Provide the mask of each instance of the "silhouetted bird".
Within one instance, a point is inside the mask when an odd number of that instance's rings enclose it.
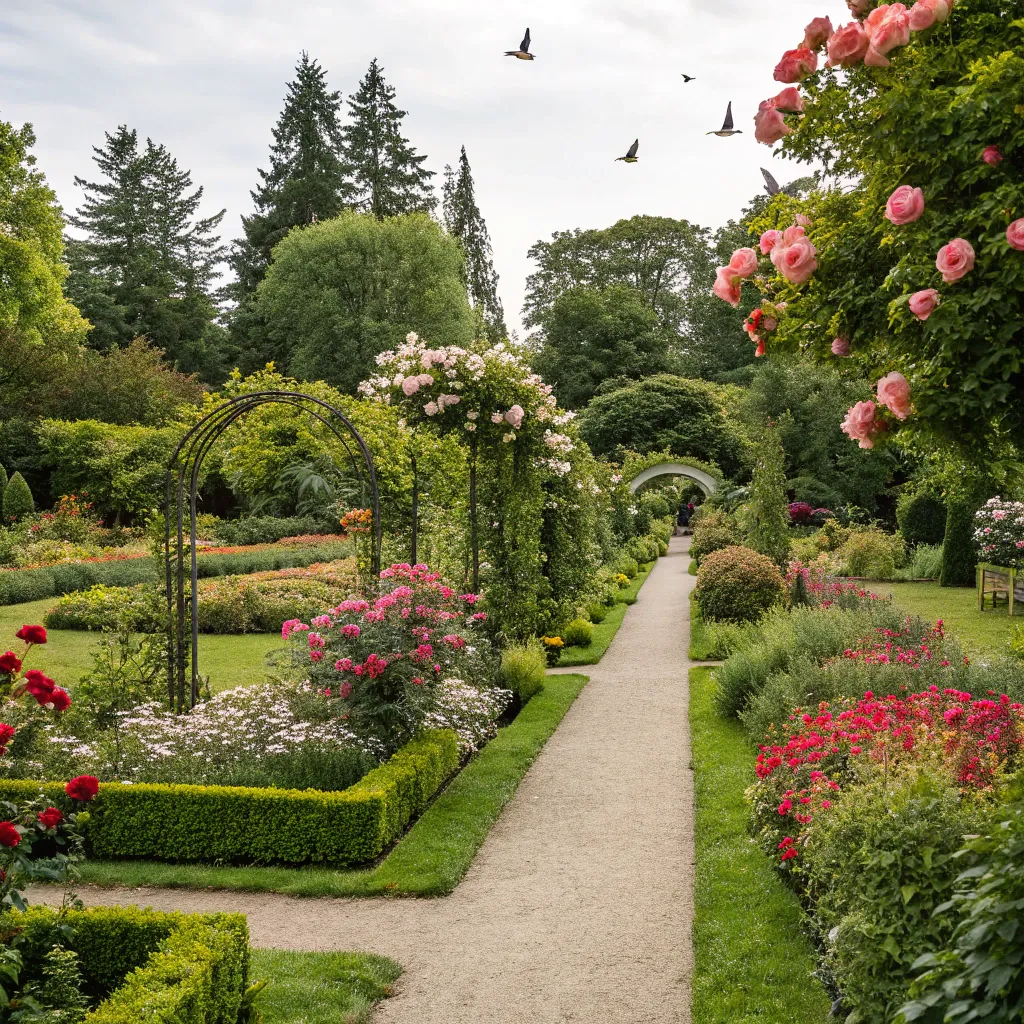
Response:
[[[761,172],[765,180],[765,190],[769,196],[773,197],[779,194],[782,190],[774,176],[767,170],[761,167]]]
[[[723,137],[729,137],[733,135],[742,133],[742,131],[734,128],[731,101],[730,101],[727,108],[727,112],[721,130],[705,133]]]
[[[686,84],[696,79],[692,76],[685,74],[681,74],[681,77],[683,77]]]
[[[638,161],[637,153],[639,144],[637,139],[630,147],[626,155],[618,158],[616,158],[616,162],[621,161],[629,163],[634,163]]]
[[[521,60],[533,60],[536,58],[529,51],[531,40],[529,27],[527,30],[518,50],[512,51],[506,51],[504,55],[511,56]]]

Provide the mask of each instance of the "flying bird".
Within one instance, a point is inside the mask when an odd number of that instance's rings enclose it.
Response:
[[[683,76],[685,84],[695,80],[694,76],[690,76],[686,74],[681,74],[681,78]]]
[[[734,128],[734,123],[733,118],[731,100],[728,105],[726,114],[721,130],[705,133],[711,135],[715,135],[721,137],[729,137],[733,135],[742,133],[742,131]]]
[[[630,147],[625,156],[618,157],[615,162],[622,161],[629,163],[634,163],[638,161],[637,153],[639,143],[637,138]]]
[[[765,180],[765,190],[769,196],[773,197],[779,194],[782,190],[777,181],[771,173],[764,168],[760,168],[762,174]]]
[[[528,27],[518,50],[510,51],[506,51],[504,55],[511,56],[521,60],[534,60],[535,58],[529,51],[531,40],[530,31]]]

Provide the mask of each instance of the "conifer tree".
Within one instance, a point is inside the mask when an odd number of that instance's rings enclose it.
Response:
[[[250,217],[242,217],[244,237],[235,242],[231,261],[238,280],[231,290],[241,302],[254,292],[270,264],[272,249],[292,228],[337,216],[351,202],[355,189],[351,180],[351,169],[342,154],[344,144],[340,119],[341,93],[328,91],[325,70],[304,51],[296,67],[294,80],[288,83],[284,106],[274,129],[268,170],[258,169],[261,182],[251,194],[256,210]]]
[[[497,293],[498,276],[493,265],[493,251],[486,224],[476,203],[474,181],[464,145],[461,150],[457,174],[450,165],[446,165],[443,192],[442,217],[445,230],[460,242],[465,256],[464,274],[468,295],[484,331],[490,340],[496,342],[505,338],[507,334],[502,305]]]
[[[375,57],[355,94],[348,99],[350,121],[343,129],[346,157],[354,168],[358,206],[381,221],[386,217],[418,212],[431,212],[436,204],[430,180],[434,173],[422,167],[426,155],[419,155],[402,134],[402,120],[408,113],[395,107],[395,89],[388,85]]]

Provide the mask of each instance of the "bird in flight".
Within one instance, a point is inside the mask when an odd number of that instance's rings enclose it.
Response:
[[[529,51],[531,40],[529,27],[527,30],[518,50],[510,51],[506,51],[504,55],[511,56],[521,60],[534,60],[535,58]]]
[[[690,76],[684,73],[680,76],[684,78],[684,83],[688,83],[695,80],[694,76]]]
[[[634,163],[638,161],[637,153],[639,143],[637,138],[629,148],[625,156],[617,157],[615,162],[622,161],[629,163]]]
[[[721,130],[705,133],[711,135],[715,135],[721,137],[729,137],[733,135],[742,133],[742,131],[734,128],[734,123],[733,118],[731,100],[728,105],[726,114]]]
[[[769,196],[773,197],[779,194],[782,190],[774,176],[766,168],[760,168],[765,181],[765,190]]]

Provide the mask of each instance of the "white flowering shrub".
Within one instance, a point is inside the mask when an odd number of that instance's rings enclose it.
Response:
[[[497,721],[512,703],[513,695],[510,690],[495,688],[479,688],[457,679],[444,679],[434,692],[434,703],[424,722],[424,727],[428,729],[452,729],[459,737],[460,747],[465,754],[473,753],[483,744],[497,734]]]

